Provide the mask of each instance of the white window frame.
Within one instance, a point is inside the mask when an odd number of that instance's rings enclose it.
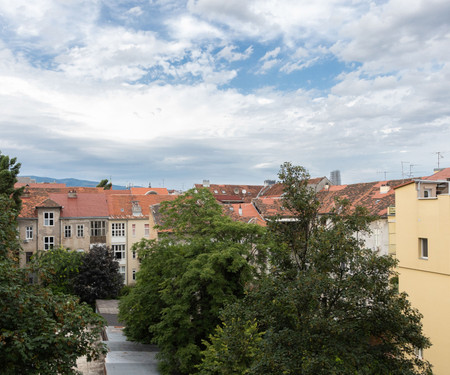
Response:
[[[125,237],[125,223],[112,223],[111,226],[111,233],[112,237]]]
[[[120,266],[119,269],[119,273],[122,275],[123,279],[123,283],[125,283],[126,277],[126,266]]]
[[[64,238],[71,238],[72,236],[72,226],[70,225],[65,225],[64,228]]]
[[[427,260],[429,255],[429,247],[428,238],[419,238],[419,249],[420,253],[419,255],[421,259]]]
[[[44,226],[54,226],[54,212],[44,212]]]
[[[112,248],[115,259],[120,261],[121,260],[125,260],[126,258],[126,253],[125,244],[116,244],[112,245]],[[120,257],[116,256],[120,253]]]
[[[32,240],[33,238],[33,226],[27,226],[26,229],[26,240]]]
[[[148,224],[144,224],[144,237],[149,237],[150,233],[150,225]]]
[[[84,237],[84,224],[77,224],[77,237],[80,238]]]
[[[44,236],[44,250],[49,250],[53,248],[54,248],[55,244],[54,240],[54,236]]]
[[[136,224],[132,224],[132,236],[135,237],[136,235]]]

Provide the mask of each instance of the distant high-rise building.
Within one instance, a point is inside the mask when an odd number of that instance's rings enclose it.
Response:
[[[330,180],[333,185],[341,185],[341,179],[340,170],[333,170],[335,171],[331,171],[330,176]]]

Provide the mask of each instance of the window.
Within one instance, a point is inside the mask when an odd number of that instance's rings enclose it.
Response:
[[[66,238],[70,238],[72,236],[71,225],[65,225],[64,228],[64,237]]]
[[[112,236],[115,237],[121,237],[125,236],[125,223],[112,223]]]
[[[135,259],[136,259],[136,251],[132,251],[132,258]]]
[[[25,253],[26,257],[26,263],[28,264],[30,262],[33,255],[33,253],[31,252],[27,252]]]
[[[82,224],[78,224],[77,227],[77,237],[84,237],[84,225]]]
[[[27,226],[26,229],[26,240],[30,240],[33,239],[33,227],[31,226]]]
[[[106,234],[106,222],[104,221],[91,221],[91,236],[105,236]]]
[[[432,190],[430,189],[424,189],[424,198],[428,198],[431,197]]]
[[[424,259],[428,259],[428,239],[426,238],[419,238],[419,244],[420,258]]]
[[[149,224],[145,224],[144,227],[144,236],[147,237],[149,236]]]
[[[52,236],[45,236],[44,239],[44,250],[49,250],[53,248],[54,246],[54,237]]]
[[[136,224],[132,224],[132,236],[135,237],[136,235]]]
[[[133,269],[132,272],[132,280],[136,280],[136,269]]]
[[[121,266],[119,270],[119,271],[122,276],[124,284],[125,282],[126,267],[125,266]]]
[[[44,212],[44,226],[54,226],[54,213],[52,212]]]
[[[112,245],[112,249],[115,257],[117,260],[125,260],[125,244],[121,244],[119,245]]]
[[[420,348],[415,347],[414,349],[414,353],[418,359],[422,360],[423,358],[423,350],[424,349]]]

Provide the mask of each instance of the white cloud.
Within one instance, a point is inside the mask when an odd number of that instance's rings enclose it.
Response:
[[[236,51],[237,47],[233,45],[227,45],[217,54],[217,58],[221,58],[226,60],[230,62],[236,61],[245,60],[249,58],[253,52],[253,47],[251,46],[246,49],[243,53],[237,52]]]

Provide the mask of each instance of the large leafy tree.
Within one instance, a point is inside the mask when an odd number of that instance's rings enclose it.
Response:
[[[69,250],[62,247],[54,248],[47,251],[41,251],[33,257],[33,261],[38,272],[39,279],[42,285],[49,287],[54,293],[75,294],[74,289],[74,278],[78,275],[81,264],[82,265],[84,253]]]
[[[414,354],[415,348],[427,348],[431,343],[422,333],[421,314],[411,307],[405,294],[399,294],[391,283],[396,262],[393,258],[376,255],[362,246],[355,233],[366,230],[371,219],[362,208],[351,209],[345,201],[336,202],[335,212],[326,217],[319,217],[317,201],[314,194],[307,186],[308,175],[304,169],[287,163],[282,166],[280,177],[285,186],[283,205],[291,220],[275,220],[271,226],[276,245],[273,249],[272,272],[254,285],[245,298],[226,308],[222,316],[224,325],[216,331],[203,354],[204,361],[199,367],[201,374],[412,374],[431,374],[429,362],[418,359]],[[237,370],[233,367],[237,360],[246,365]],[[237,340],[238,334],[246,338],[245,345]]]
[[[7,375],[26,374],[37,375],[76,374],[76,359],[81,356],[86,355],[88,360],[96,358],[100,355],[105,353],[105,347],[99,340],[101,330],[104,324],[103,319],[94,313],[90,307],[85,304],[79,304],[77,297],[59,294],[55,295],[50,289],[28,283],[29,270],[21,269],[9,260],[2,259],[0,263],[0,353],[1,373]]]
[[[20,197],[24,188],[15,188],[15,184],[17,180],[21,164],[17,162],[16,158],[12,158],[0,152],[0,257],[9,257],[18,261],[18,255],[20,248],[16,229],[17,225],[17,219],[21,206],[21,201]]]
[[[77,357],[86,355],[90,360],[105,352],[105,346],[97,341],[104,322],[102,318],[97,315],[85,304],[80,305],[75,297],[63,295],[54,295],[50,289],[28,283],[31,269],[20,269],[14,255],[19,253],[20,247],[17,241],[17,217],[20,206],[20,190],[16,190],[14,186],[20,165],[14,160],[0,154],[0,355],[1,373],[6,375],[21,374],[44,375],[57,374],[76,374],[75,366]]]
[[[161,369],[163,373],[192,374],[200,360],[200,352],[204,347],[202,343],[214,329],[219,322],[219,315],[222,308],[244,296],[247,283],[252,282],[264,268],[264,229],[255,225],[236,222],[224,215],[222,208],[207,189],[189,191],[175,200],[162,205],[161,212],[164,224],[160,228],[163,234],[159,242],[143,240],[135,246],[141,260],[141,269],[138,274],[137,283],[129,295],[123,298],[120,303],[120,318],[126,322],[126,333],[131,339],[158,344],[160,349]]]
[[[123,285],[123,279],[119,271],[119,265],[112,252],[108,247],[101,245],[96,245],[91,248],[89,252],[83,255],[81,264],[78,267],[78,272],[73,279],[73,291],[82,301],[94,306],[96,299],[108,299],[117,297]]]

